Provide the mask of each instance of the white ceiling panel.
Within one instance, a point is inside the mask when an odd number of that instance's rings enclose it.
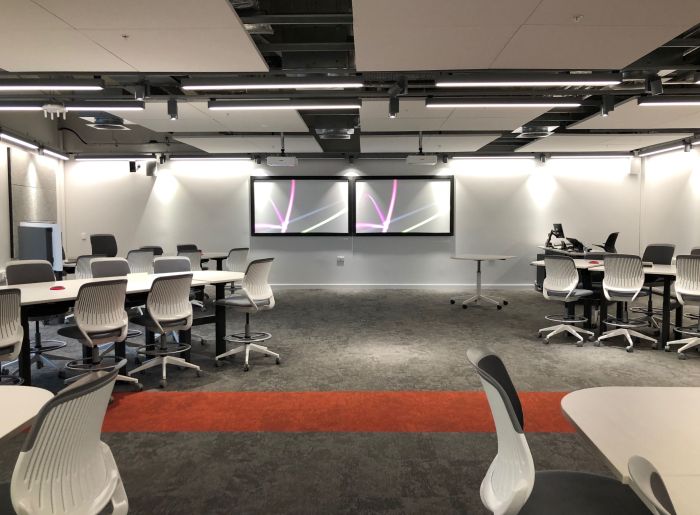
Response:
[[[360,114],[361,130],[368,132],[395,132],[426,131],[468,131],[513,130],[546,112],[548,108],[513,108],[493,109],[489,108],[445,109],[426,108],[424,99],[401,99],[399,115],[393,119],[388,119],[388,100],[381,99],[363,100]]]
[[[275,136],[220,136],[218,137],[176,137],[177,140],[210,153],[276,153],[281,151],[281,142],[279,137]],[[294,136],[285,136],[285,149],[288,154],[322,152],[321,147],[311,135],[304,136],[296,135]]]
[[[211,111],[207,108],[207,104],[202,102],[195,102],[194,106],[225,127],[225,130],[235,132],[283,132],[287,133],[300,132],[308,133],[308,128],[297,110],[287,110]]]
[[[398,71],[447,69],[475,69],[496,68],[519,69],[576,68],[591,69],[622,68],[700,22],[700,3],[696,0],[614,0],[593,0],[585,2],[578,0],[436,0],[429,2],[422,0],[352,0],[357,69],[361,71],[393,70]]]
[[[534,141],[519,148],[516,152],[602,152],[629,151],[648,146],[677,140],[692,135],[682,133],[672,134],[555,134],[546,138]]]
[[[395,136],[391,135],[366,135],[362,134],[360,138],[361,153],[407,152],[408,153],[418,153],[419,147],[418,135]]]
[[[498,138],[500,134],[470,134],[466,135],[423,135],[423,152],[472,152],[479,149]]]
[[[265,72],[268,67],[227,0],[126,0],[117,2],[104,0],[3,0],[0,15],[0,68],[13,72],[32,71],[84,71],[107,72],[113,71],[170,72]]]
[[[570,128],[583,129],[693,129],[700,128],[700,106],[659,106],[647,107],[639,106],[635,97],[615,106],[615,110],[609,113],[607,117],[597,114],[569,126]]]

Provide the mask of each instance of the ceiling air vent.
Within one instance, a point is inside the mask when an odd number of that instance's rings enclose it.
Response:
[[[124,124],[124,120],[115,116],[98,116],[94,117],[83,117],[87,122],[88,120],[87,126],[97,130],[122,131],[126,131],[131,130]]]
[[[512,132],[516,134],[516,138],[523,139],[538,139],[547,137],[551,135],[556,126],[524,126],[517,129]]]
[[[354,128],[319,128],[315,129],[319,139],[324,140],[350,140],[354,132]]]

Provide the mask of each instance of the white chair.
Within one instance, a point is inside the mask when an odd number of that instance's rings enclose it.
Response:
[[[677,272],[675,284],[675,289],[678,300],[683,306],[700,306],[700,255],[682,255],[677,257],[676,262]],[[665,349],[669,351],[672,345],[682,345],[678,350],[678,355],[681,360],[687,357],[684,351],[700,346],[700,317],[694,316],[699,321],[695,325],[688,327],[676,327],[675,331],[681,334],[686,334],[691,335],[690,337],[667,342]]]
[[[152,250],[144,249],[130,250],[126,257],[131,273],[153,273],[153,264],[154,254]]]
[[[485,507],[496,515],[581,515],[585,514],[610,515],[628,515],[649,513],[643,503],[630,488],[611,478],[582,472],[566,471],[543,471],[535,472],[533,459],[524,432],[525,424],[524,415],[518,395],[505,366],[496,354],[477,348],[470,348],[467,353],[468,359],[478,372],[489,403],[496,428],[498,447],[497,454],[490,466],[481,484],[481,500]]]
[[[76,258],[75,279],[87,279],[92,278],[91,261],[95,258],[100,256],[88,255],[83,255]]]
[[[160,385],[164,389],[167,385],[167,365],[173,365],[194,369],[200,375],[200,367],[189,362],[178,355],[188,352],[191,348],[190,344],[177,342],[169,348],[166,334],[189,330],[192,325],[193,315],[189,295],[192,279],[192,273],[158,277],[154,280],[146,302],[147,313],[140,317],[135,318],[133,322],[143,326],[149,330],[160,335],[158,343],[140,346],[139,354],[152,358],[127,373],[131,375],[160,365],[162,373]]]
[[[639,256],[623,254],[607,254],[604,259],[605,271],[602,286],[605,297],[609,302],[615,302],[632,303],[639,295],[644,286],[645,276],[641,259]],[[594,344],[600,345],[601,341],[618,336],[624,336],[628,342],[627,351],[632,352],[634,348],[632,336],[652,342],[655,348],[657,340],[633,329],[647,326],[646,320],[630,320],[628,314],[628,310],[624,309],[622,318],[609,317],[605,320],[601,320],[601,324],[617,328],[604,332]]]
[[[80,286],[74,307],[75,325],[64,327],[59,330],[59,334],[79,341],[90,350],[90,358],[70,361],[66,365],[66,369],[83,373],[65,380],[68,383],[75,381],[94,371],[121,369],[126,365],[126,359],[122,357],[104,355],[115,347],[115,342],[123,342],[127,339],[129,319],[124,308],[127,283],[126,279],[89,282]],[[116,380],[135,384],[139,390],[143,388],[137,379],[124,375],[118,375]]]
[[[257,343],[270,339],[271,333],[250,331],[250,314],[274,308],[275,304],[274,294],[268,282],[268,278],[273,258],[253,260],[248,266],[241,284],[241,289],[233,295],[224,299],[217,301],[218,304],[245,313],[245,328],[243,333],[235,333],[224,338],[226,341],[243,344],[216,357],[216,365],[220,366],[220,359],[240,353],[245,353],[244,371],[249,371],[249,351],[254,351],[276,357],[276,363],[281,364],[280,355]]]
[[[674,506],[664,482],[662,478],[654,466],[647,460],[640,456],[632,456],[628,463],[628,469],[630,474],[631,486],[643,499],[654,515],[677,515]]]
[[[21,378],[9,374],[5,367],[17,361],[20,352],[24,336],[24,332],[21,322],[21,291],[18,289],[0,289],[0,362],[0,385],[19,384],[23,382]]]
[[[114,515],[125,515],[128,511],[128,499],[114,458],[108,445],[100,440],[102,425],[117,373],[94,372],[60,392],[45,405],[38,414],[16,462],[11,481],[11,496],[13,507],[18,515],[97,515],[110,503]]]
[[[154,266],[154,273],[181,273],[194,271],[191,260],[188,256],[182,255],[175,257],[171,256],[161,257],[156,257],[153,262]],[[202,287],[193,290],[190,299],[192,304],[200,308],[201,311],[206,311],[206,307],[203,300],[206,296]],[[198,294],[202,299],[197,298]],[[202,339],[203,344],[206,342]]]
[[[543,284],[543,295],[545,299],[563,302],[566,307],[582,298],[592,294],[592,290],[578,289],[579,275],[573,259],[565,256],[544,256],[546,275]],[[568,333],[577,338],[577,345],[582,347],[584,339],[580,334],[584,334],[589,337],[593,337],[593,332],[575,327],[575,324],[581,324],[589,320],[584,317],[571,316],[567,313],[560,315],[546,315],[545,318],[553,322],[560,322],[556,325],[540,329],[537,336],[541,337],[543,332],[547,332],[544,338],[544,343],[549,343],[551,337],[561,333]]]
[[[128,260],[120,257],[98,257],[91,260],[92,278],[125,277],[132,272]],[[129,298],[125,303],[126,309],[136,309],[141,316],[142,308],[145,301],[145,296],[141,295],[136,295]],[[140,336],[142,332],[135,329],[128,330],[128,337],[132,338]],[[132,343],[128,345],[134,346]]]
[[[183,257],[188,259],[190,263],[190,271],[201,271],[202,269],[201,263],[202,259],[201,251],[197,250],[188,250],[184,251],[178,251],[178,257]]]
[[[224,270],[231,272],[245,272],[248,264],[249,248],[234,248],[230,250],[224,263]],[[232,283],[232,284],[226,288],[232,292],[239,289],[241,289]]]

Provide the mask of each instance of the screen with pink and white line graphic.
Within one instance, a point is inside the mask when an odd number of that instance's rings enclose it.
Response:
[[[373,178],[356,180],[355,191],[356,216],[355,231],[358,234],[451,234],[452,181],[439,179]]]
[[[333,180],[301,179],[284,179],[256,180],[253,183],[253,234],[309,234],[349,234],[349,182],[343,179]]]

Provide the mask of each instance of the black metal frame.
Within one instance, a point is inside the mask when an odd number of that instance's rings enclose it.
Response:
[[[352,234],[359,237],[394,236],[406,237],[427,236],[454,236],[455,186],[454,176],[422,175],[396,175],[392,176],[380,176],[356,177],[353,186],[353,199],[352,214],[353,221]],[[365,182],[383,180],[393,180],[395,179],[401,180],[440,181],[446,181],[450,183],[450,227],[449,232],[413,232],[409,233],[397,232],[389,232],[383,233],[379,232],[365,233],[357,233],[355,223],[356,208],[355,201],[355,182]]]
[[[339,176],[269,176],[261,177],[253,176],[250,179],[249,192],[249,206],[250,210],[249,217],[251,237],[274,237],[299,236],[303,237],[326,236],[336,236],[346,237],[350,235],[354,224],[354,210],[353,206],[354,196],[354,186],[349,177]],[[255,207],[254,186],[256,182],[293,180],[291,179],[303,181],[306,180],[344,182],[348,184],[348,223],[347,232],[340,233],[330,232],[325,232],[303,233],[298,232],[284,233],[257,233],[255,230]]]

